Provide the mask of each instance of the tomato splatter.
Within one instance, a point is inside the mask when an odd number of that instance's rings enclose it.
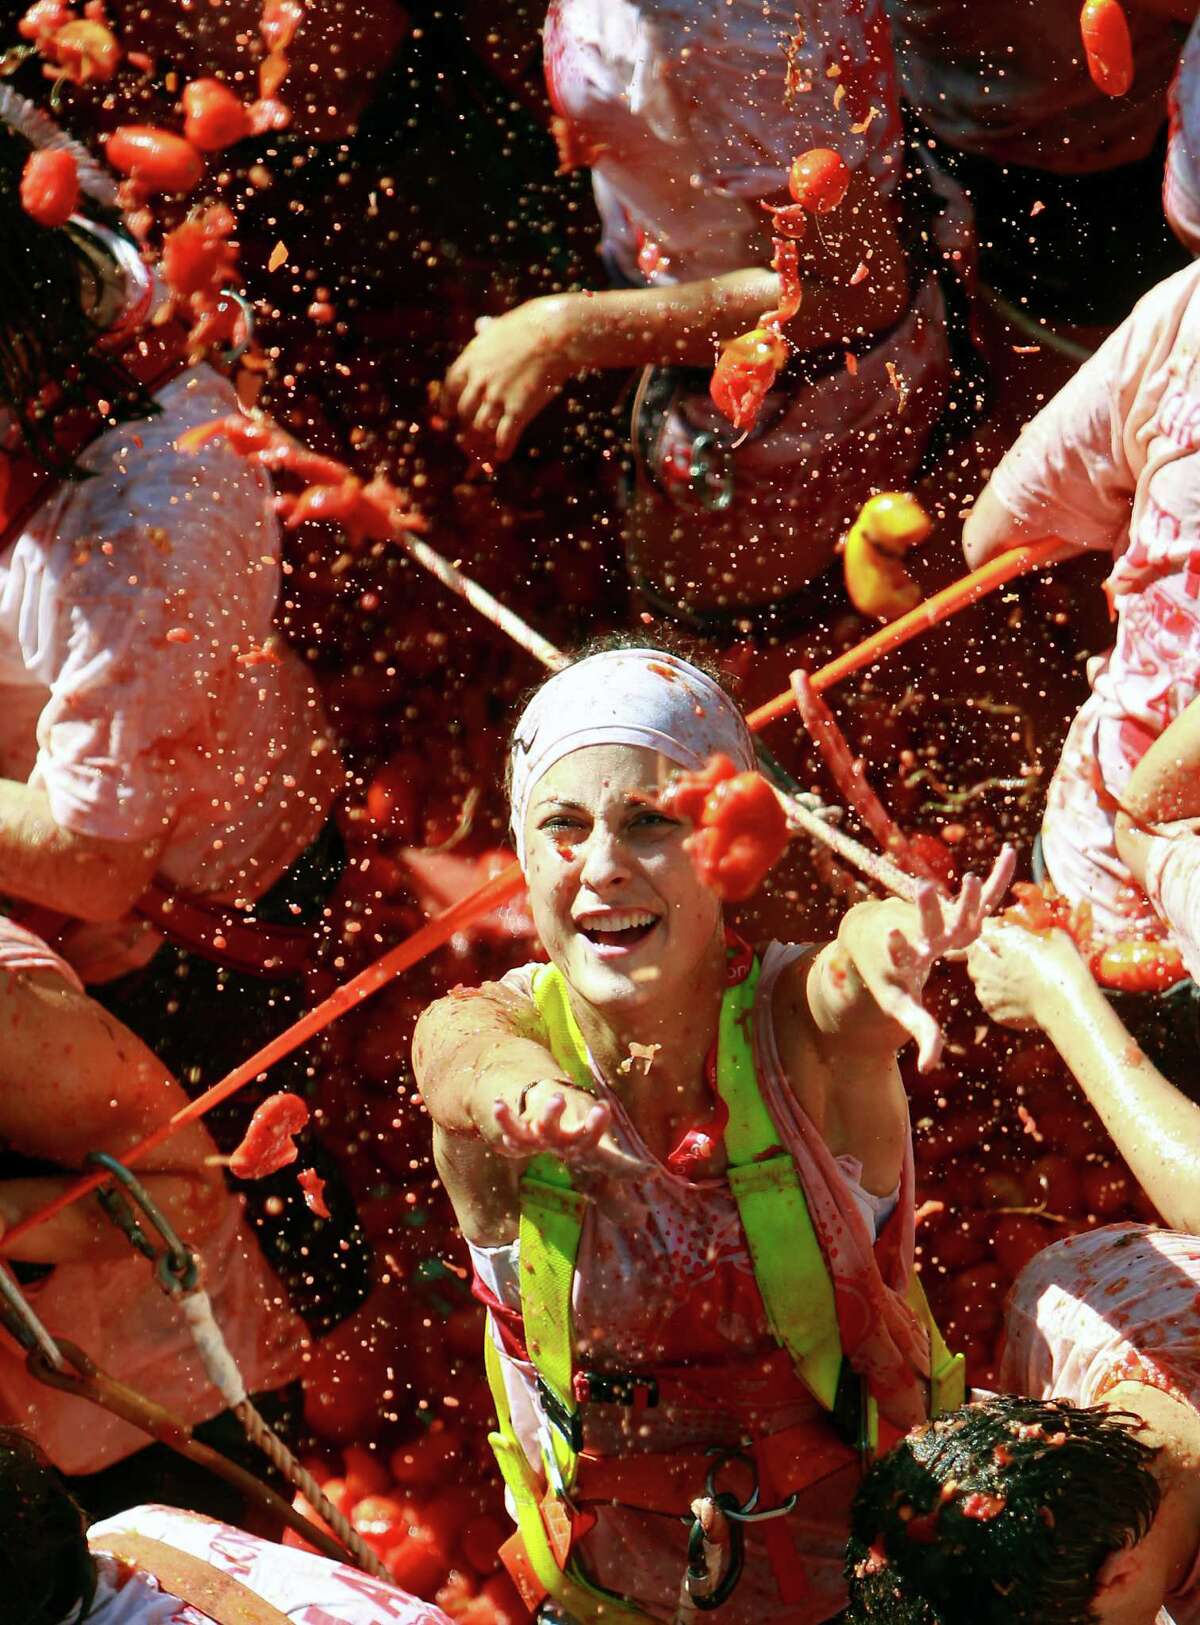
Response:
[[[788,183],[790,194],[795,201],[811,212],[821,214],[829,212],[839,206],[846,194],[851,180],[851,172],[845,162],[837,152],[828,148],[814,148],[796,158],[791,165]]]
[[[243,1139],[231,1156],[230,1169],[238,1178],[259,1179],[274,1173],[296,1161],[300,1153],[292,1138],[308,1124],[310,1110],[301,1098],[289,1091],[270,1095],[255,1111]]]
[[[297,1178],[306,1205],[311,1212],[318,1217],[328,1219],[331,1215],[324,1196],[325,1182],[312,1168],[301,1170]]]

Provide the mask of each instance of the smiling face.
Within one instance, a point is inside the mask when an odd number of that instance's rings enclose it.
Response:
[[[627,745],[588,746],[559,760],[534,787],[525,817],[526,874],[533,917],[548,954],[575,991],[600,1013],[659,1004],[684,1008],[699,969],[721,939],[722,917],[719,899],[700,882],[683,844],[691,826],[666,817],[647,802],[657,793],[659,758],[654,751]]]

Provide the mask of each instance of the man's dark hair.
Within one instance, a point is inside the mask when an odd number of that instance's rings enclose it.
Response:
[[[29,453],[60,476],[78,477],[73,460],[56,449],[55,424],[59,413],[82,404],[93,408],[101,397],[109,403],[105,417],[119,421],[145,416],[158,408],[118,359],[95,348],[102,334],[85,309],[84,290],[97,271],[96,257],[73,225],[50,229],[33,221],[20,203],[20,178],[31,148],[24,136],[0,122],[0,364],[0,413],[7,409],[19,425]],[[110,214],[107,223],[118,226],[120,217]],[[51,399],[44,396],[49,385],[57,392]]]
[[[6,1625],[53,1625],[84,1618],[90,1609],[96,1586],[96,1570],[86,1539],[86,1517],[44,1452],[18,1429],[0,1426],[0,1599],[0,1612]]]
[[[852,1602],[845,1618],[854,1625],[1078,1625],[1093,1618],[1091,1606],[1098,1570],[1109,1555],[1144,1538],[1159,1506],[1160,1487],[1148,1467],[1156,1452],[1134,1436],[1140,1419],[1125,1413],[995,1395],[915,1430],[869,1471],[853,1503],[846,1571]]]

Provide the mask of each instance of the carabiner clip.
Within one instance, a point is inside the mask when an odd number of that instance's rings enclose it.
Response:
[[[168,1220],[137,1178],[118,1159],[105,1152],[92,1152],[85,1158],[85,1163],[104,1169],[124,1188],[124,1192],[115,1186],[101,1186],[96,1193],[107,1217],[121,1230],[133,1247],[153,1264],[160,1285],[169,1296],[178,1297],[194,1290],[199,1280],[198,1256],[180,1239]],[[135,1202],[164,1245],[160,1248],[148,1237],[134,1207]]]

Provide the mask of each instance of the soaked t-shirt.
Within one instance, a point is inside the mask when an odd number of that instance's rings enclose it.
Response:
[[[106,1535],[138,1534],[196,1557],[226,1573],[285,1615],[295,1625],[447,1625],[447,1617],[440,1609],[393,1586],[316,1553],[277,1544],[189,1511],[145,1504],[91,1526],[88,1539],[102,1549]],[[92,1608],[85,1617],[86,1625],[212,1625],[208,1615],[164,1591],[151,1576],[103,1554],[98,1558],[99,1584]]]
[[[1042,1399],[1061,1398],[1082,1406],[1098,1405],[1117,1384],[1145,1382],[1200,1410],[1200,1237],[1140,1225],[1120,1224],[1077,1235],[1044,1249],[1023,1270],[1011,1290],[1005,1316],[1006,1345],[998,1376],[1000,1390]],[[1197,1625],[1200,1620],[1200,1552],[1196,1566],[1167,1606],[1176,1625]]]
[[[1114,648],[1088,665],[1093,692],[1074,720],[1048,795],[1042,838],[1047,871],[1056,887],[1074,903],[1089,902],[1097,936],[1103,940],[1161,932],[1163,924],[1115,849],[1114,828],[1122,792],[1147,749],[1200,691],[1200,308],[1200,267],[1190,266],[1156,286],[1021,435],[993,474],[992,491],[1015,521],[1114,557],[1106,588],[1117,620]],[[1187,923],[1171,922],[1177,938]]]

